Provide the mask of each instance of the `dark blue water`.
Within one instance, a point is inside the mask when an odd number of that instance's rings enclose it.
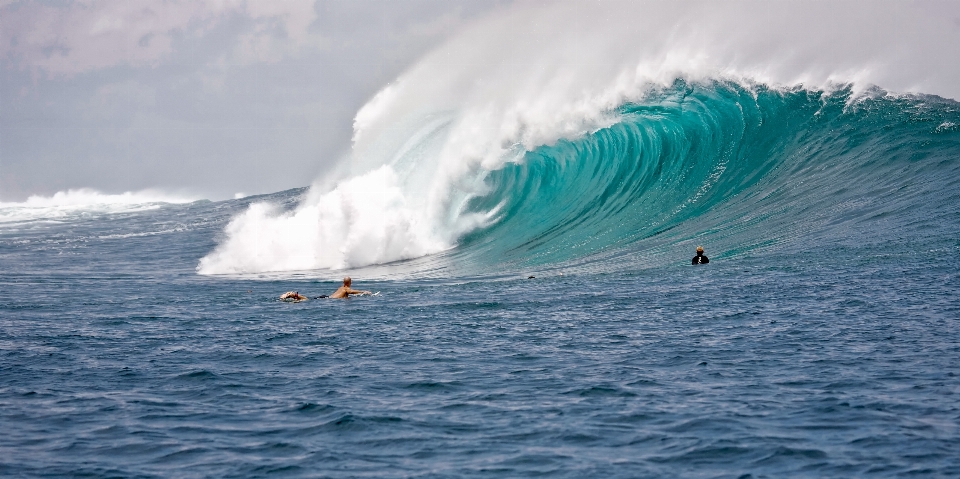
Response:
[[[336,283],[316,280],[245,280],[198,276],[193,270],[236,205],[200,203],[144,212],[4,230],[0,235],[3,272],[0,288],[0,474],[7,476],[202,477],[519,477],[614,477],[955,476],[960,473],[960,356],[959,243],[893,241],[881,246],[760,254],[729,261],[715,255],[709,267],[689,267],[683,257],[675,265],[607,275],[549,275],[527,280],[527,271],[475,279],[356,281],[358,287],[380,291],[380,296],[289,304],[274,300],[284,290],[329,294]]]
[[[346,271],[315,271],[225,276],[197,274],[197,263],[223,240],[226,223],[256,200],[295,206],[302,189],[251,199],[163,206],[141,211],[104,213],[96,208],[56,216],[0,214],[0,475],[11,477],[822,477],[959,477],[960,469],[960,114],[956,102],[930,97],[880,97],[851,104],[848,93],[753,91],[729,85],[679,86],[646,104],[624,106],[624,122],[584,138],[543,148],[489,176],[490,194],[471,203],[478,210],[503,202],[505,212],[495,225],[470,233],[456,249],[431,257]],[[352,274],[357,288],[381,292],[378,296],[284,304],[276,298],[289,289],[313,296],[333,292],[341,275]],[[706,245],[711,264],[695,268],[688,264],[697,242]]]

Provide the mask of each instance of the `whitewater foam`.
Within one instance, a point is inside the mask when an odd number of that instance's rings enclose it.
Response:
[[[243,213],[232,220],[226,229],[227,239],[218,249],[201,260],[197,271],[202,274],[236,274],[262,272],[344,268],[417,257],[447,249],[453,245],[452,238],[433,230],[422,209],[410,206],[399,184],[399,178],[391,166],[386,165],[376,170],[341,183],[334,190],[302,203],[293,211],[283,211],[277,206],[266,202],[254,203]]]
[[[681,77],[688,82],[732,81],[741,85],[816,91],[852,90],[852,99],[878,85],[891,90],[960,96],[954,79],[960,76],[960,66],[942,60],[946,52],[960,49],[960,33],[942,18],[913,4],[892,1],[865,17],[857,3],[831,3],[827,13],[804,2],[607,2],[595,5],[565,2],[542,6],[520,5],[478,23],[419,61],[365,105],[356,115],[347,179],[317,183],[293,213],[257,204],[231,222],[221,245],[197,266],[202,274],[356,267],[410,258],[451,248],[463,234],[496,220],[497,209],[465,215],[465,204],[488,191],[483,182],[491,172],[521,160],[534,149],[592,133],[620,122],[619,106],[638,102]]]
[[[148,190],[110,194],[87,188],[81,188],[58,192],[51,196],[32,195],[25,202],[0,202],[0,224],[7,224],[41,220],[61,221],[93,214],[112,214],[155,209],[167,204],[181,204],[193,202],[199,199],[182,195],[175,195],[154,190]]]

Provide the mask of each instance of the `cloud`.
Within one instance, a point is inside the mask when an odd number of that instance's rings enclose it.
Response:
[[[55,6],[30,2],[12,2],[0,4],[0,55],[9,65],[57,76],[68,76],[121,65],[140,66],[156,66],[172,54],[177,37],[188,36],[201,36],[229,18],[236,17],[246,20],[248,30],[243,32],[230,56],[237,62],[269,62],[319,41],[319,35],[310,32],[310,26],[316,17],[313,0],[294,0],[278,2],[255,0],[186,1],[114,0],[78,0],[62,5]]]
[[[353,115],[367,100],[417,58],[474,19],[503,5],[507,0],[312,0],[301,1],[199,0],[0,0],[0,104],[5,105],[0,116],[0,200],[24,200],[28,195],[87,187],[112,192],[159,187],[203,192],[207,198],[226,198],[238,191],[254,195],[304,185],[331,168],[349,148]]]
[[[313,2],[307,1],[279,1],[275,2],[252,2],[247,5],[247,14],[255,23],[252,31],[242,35],[234,57],[242,63],[259,62],[274,62],[292,49],[298,49],[310,45],[319,45],[320,37],[309,31],[310,26],[317,18]]]

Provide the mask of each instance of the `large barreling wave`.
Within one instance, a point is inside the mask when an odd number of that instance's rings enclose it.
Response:
[[[218,247],[197,266],[202,275],[344,269],[387,264],[404,274],[483,274],[518,268],[610,269],[647,267],[681,262],[697,243],[726,258],[783,247],[878,241],[889,236],[955,235],[960,229],[960,103],[933,94],[956,96],[936,61],[909,74],[891,66],[917,51],[932,51],[958,34],[937,34],[894,7],[888,17],[900,30],[918,30],[917,44],[905,49],[864,27],[850,4],[824,21],[808,4],[754,4],[753,24],[741,24],[734,14],[712,2],[700,4],[608,4],[585,13],[581,8],[516,9],[481,23],[435,51],[378,94],[356,115],[353,151],[338,173],[316,183],[292,209],[262,201],[231,220]],[[797,23],[821,26],[812,40]]]

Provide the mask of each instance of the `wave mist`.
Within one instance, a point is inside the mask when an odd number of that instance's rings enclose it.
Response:
[[[227,274],[362,267],[450,251],[450,257],[494,254],[479,263],[493,263],[516,250],[550,262],[617,249],[655,235],[666,225],[686,233],[669,237],[672,245],[703,235],[702,227],[684,229],[678,226],[709,213],[711,201],[729,201],[737,194],[760,195],[753,187],[768,182],[769,192],[801,178],[783,174],[788,160],[798,169],[815,143],[789,143],[795,154],[774,154],[790,138],[825,142],[821,109],[831,104],[831,121],[845,121],[875,140],[886,134],[854,111],[889,111],[909,125],[909,112],[930,101],[940,102],[921,133],[949,138],[942,150],[923,153],[925,159],[953,151],[956,119],[951,101],[916,97],[904,103],[889,92],[959,96],[960,65],[943,60],[960,47],[960,32],[938,10],[937,2],[880,2],[865,13],[861,3],[757,2],[608,2],[596,5],[558,3],[544,7],[519,6],[479,22],[421,60],[364,106],[355,117],[353,149],[340,171],[318,181],[292,211],[265,203],[254,204],[230,223],[219,246],[198,264],[200,274]],[[574,210],[593,215],[577,223],[544,200],[552,187],[566,201],[597,203],[593,208]],[[631,234],[611,225],[623,225],[627,210],[645,221]],[[591,246],[551,257],[574,237]],[[725,236],[723,222],[715,220],[711,235]],[[763,235],[738,240],[758,245],[768,242]],[[543,251],[517,250],[522,244],[541,244]],[[854,108],[866,100],[882,101],[861,109]],[[593,171],[589,184],[581,183],[587,171]]]

